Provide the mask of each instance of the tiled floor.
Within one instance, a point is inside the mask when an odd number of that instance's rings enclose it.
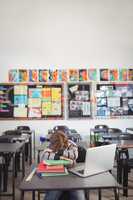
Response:
[[[129,194],[128,198],[124,197],[123,198],[122,191],[121,189],[120,192],[120,200],[133,200],[133,171],[130,172],[129,183],[129,188],[130,188],[128,192]],[[114,195],[113,190],[102,190],[102,200],[114,200]],[[16,196],[15,200],[20,200],[20,192],[18,188],[19,186],[19,184],[21,180],[18,176],[16,183],[16,193],[15,198]],[[97,191],[90,191],[90,200],[97,200]],[[25,200],[31,200],[31,194],[32,193],[29,192],[25,193]],[[9,197],[2,197],[1,195],[0,200],[10,200],[13,198]],[[43,196],[41,196],[41,200],[43,200]],[[115,169],[114,172],[115,174]],[[10,185],[9,188],[10,190]]]

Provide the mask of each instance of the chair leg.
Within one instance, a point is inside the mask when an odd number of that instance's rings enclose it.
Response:
[[[119,189],[118,188],[114,188],[114,192],[115,200],[119,200]]]
[[[128,164],[126,160],[123,165],[123,196],[129,197],[128,196]]]

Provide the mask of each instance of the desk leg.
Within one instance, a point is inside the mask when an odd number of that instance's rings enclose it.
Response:
[[[24,200],[24,191],[21,191],[21,195],[20,200]]]
[[[119,189],[118,188],[114,188],[115,200],[119,200]]]
[[[29,165],[33,164],[32,163],[32,137],[31,135],[29,139],[29,144],[30,152]]]
[[[12,190],[13,196],[13,200],[15,200],[15,167],[16,169],[15,163],[16,165],[15,158],[15,152],[13,155],[13,162],[12,175]]]
[[[35,152],[35,131],[33,131],[33,146],[34,158],[34,162],[36,157]]]
[[[32,191],[32,200],[35,200],[35,191]]]
[[[85,190],[85,196],[86,200],[90,200],[90,190]]]
[[[25,175],[25,144],[22,149],[22,180]]]
[[[101,189],[98,189],[98,200],[101,200]]]

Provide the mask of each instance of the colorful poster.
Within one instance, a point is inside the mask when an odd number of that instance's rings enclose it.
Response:
[[[18,70],[16,69],[11,69],[13,70],[9,70],[8,75],[9,82],[18,82],[19,80],[18,74]]]
[[[79,69],[79,81],[87,81],[88,80],[88,76],[87,69]]]
[[[109,79],[109,69],[100,69],[100,81],[108,81]]]
[[[96,81],[97,79],[97,70],[95,69],[88,69],[88,80],[91,81]]]
[[[128,69],[128,79],[129,81],[133,81],[133,69]]]
[[[37,82],[38,80],[38,71],[36,70],[29,70],[29,82]]]
[[[58,70],[56,69],[54,70],[49,70],[49,81],[53,82],[57,82],[58,80]]]
[[[49,71],[45,69],[43,70],[39,70],[39,81],[42,82],[48,82],[49,80]]]
[[[51,88],[49,87],[45,87],[47,88],[43,88],[42,91],[42,101],[51,101]]]
[[[28,101],[28,107],[41,107],[41,99],[39,98],[29,98]]]
[[[69,81],[79,81],[79,70],[77,69],[69,69]]]
[[[52,102],[52,115],[55,115],[60,116],[61,114],[61,102]]]
[[[52,87],[51,90],[52,94],[51,92],[52,96],[52,101],[61,101],[61,88],[58,88],[54,87],[56,88]]]
[[[29,97],[32,98],[41,98],[42,96],[42,89],[40,88],[29,88]]]
[[[127,81],[127,77],[128,73],[127,69],[119,69],[119,81]]]
[[[119,74],[118,73],[118,69],[111,69],[110,72],[110,81],[118,81]]]
[[[15,95],[14,98],[14,105],[27,105],[27,95]]]
[[[52,106],[51,102],[42,102],[42,113],[43,117],[44,115],[48,116],[46,115],[52,115],[51,110],[52,112]]]
[[[27,95],[27,85],[15,85],[14,88],[14,95]]]
[[[27,117],[27,108],[25,107],[14,107],[14,117]]]
[[[41,118],[41,108],[35,108],[31,107],[33,108],[29,108],[28,117],[33,118]]]
[[[28,71],[24,69],[19,69],[19,82],[28,82],[29,78],[28,80]]]
[[[64,68],[63,70],[58,70],[58,81],[61,82],[66,82],[67,80],[67,72]]]

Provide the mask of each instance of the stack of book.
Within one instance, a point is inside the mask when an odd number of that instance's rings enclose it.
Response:
[[[37,175],[41,176],[39,177],[48,176],[58,176],[67,175],[68,173],[66,166],[67,165],[71,164],[70,163],[69,161],[65,160],[46,160],[42,161],[42,162],[38,164],[36,171]]]

